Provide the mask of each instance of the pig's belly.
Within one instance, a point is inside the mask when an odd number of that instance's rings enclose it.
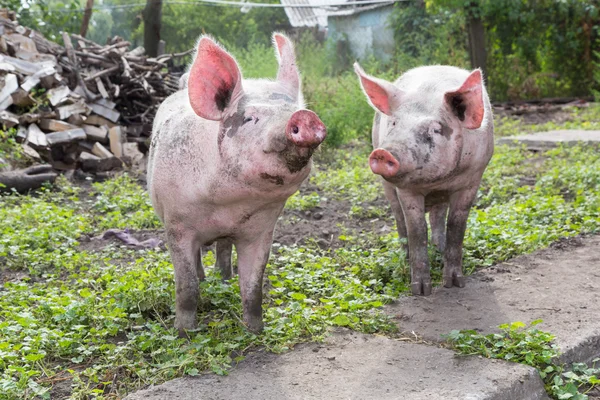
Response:
[[[171,227],[194,232],[195,240],[206,246],[217,240],[227,238],[234,240],[239,239],[254,239],[272,231],[283,208],[284,203],[264,205],[258,204],[248,204],[230,205],[222,207],[195,205],[190,204],[186,207],[179,208],[184,212],[171,213],[166,219],[165,224],[167,230]]]
[[[450,193],[446,190],[439,191],[434,191],[427,194],[424,199],[426,211],[429,211],[430,208],[436,205],[447,203],[449,200]]]

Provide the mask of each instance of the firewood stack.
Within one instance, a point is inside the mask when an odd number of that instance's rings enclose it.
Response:
[[[0,129],[18,128],[17,140],[23,143],[25,153],[34,158],[51,163],[55,169],[67,170],[79,167],[85,171],[98,172],[121,167],[124,161],[139,161],[146,150],[155,113],[162,100],[177,90],[180,73],[173,72],[172,60],[191,53],[166,54],[153,58],[145,56],[142,46],[130,51],[130,43],[117,36],[103,46],[74,34],[61,33],[65,47],[47,40],[39,33],[18,24],[12,12],[0,8]]]

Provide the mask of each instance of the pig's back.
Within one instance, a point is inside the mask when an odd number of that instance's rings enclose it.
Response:
[[[471,72],[457,67],[441,65],[428,66],[418,67],[410,70],[405,73],[394,82],[395,85],[404,91],[409,92],[413,92],[444,93],[448,91],[456,89],[462,85]]]

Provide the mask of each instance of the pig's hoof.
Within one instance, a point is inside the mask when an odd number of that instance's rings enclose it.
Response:
[[[178,337],[181,338],[185,339],[189,339],[190,337],[186,330],[184,329],[178,329]]]
[[[454,286],[462,288],[465,286],[465,277],[461,274],[455,274],[451,276],[444,276],[443,281],[444,287],[449,288],[450,288]]]
[[[185,313],[176,314],[175,327],[178,331],[180,337],[184,338],[188,338],[187,330],[192,330],[197,328],[196,315],[195,311],[192,313]]]
[[[262,318],[251,318],[253,319],[245,320],[244,322],[248,330],[253,333],[258,334],[262,332],[264,327],[264,322],[263,324]]]
[[[416,281],[411,283],[411,290],[413,295],[419,295],[428,296],[430,295],[432,291],[432,287],[431,280],[429,279],[421,279],[423,280]]]

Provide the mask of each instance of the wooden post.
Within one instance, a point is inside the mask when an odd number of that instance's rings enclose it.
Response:
[[[480,68],[486,77],[487,58],[485,38],[485,30],[481,16],[481,9],[478,2],[472,1],[467,6],[466,12],[469,46],[469,50],[471,65],[473,69]]]
[[[143,12],[144,24],[144,47],[147,54],[151,57],[156,57],[158,54],[158,48],[160,39],[162,4],[162,0],[147,0],[145,8]]]
[[[85,37],[87,33],[88,28],[92,13],[94,0],[87,0],[86,6],[80,31],[80,36]]]

